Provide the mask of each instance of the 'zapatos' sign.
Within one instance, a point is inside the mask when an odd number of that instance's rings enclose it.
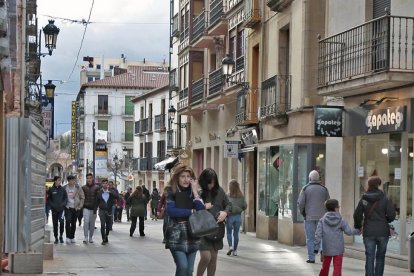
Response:
[[[365,124],[367,129],[367,133],[371,134],[375,133],[379,133],[400,131],[404,131],[405,127],[406,107],[404,106],[397,106],[395,107],[391,107],[384,109],[378,109],[370,110],[366,117]]]

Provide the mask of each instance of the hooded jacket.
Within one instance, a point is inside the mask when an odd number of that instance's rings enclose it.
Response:
[[[389,237],[389,223],[393,221],[396,215],[394,206],[391,201],[387,198],[381,190],[372,190],[374,191],[369,191],[364,194],[359,202],[357,207],[354,213],[354,220],[355,228],[360,229],[363,225],[363,237]]]
[[[53,185],[48,191],[48,203],[52,211],[57,212],[59,212],[63,210],[66,205],[68,200],[66,190],[61,185],[59,186]]]
[[[324,204],[326,200],[330,199],[329,193],[326,187],[322,185],[318,182],[310,182],[304,187],[300,193],[298,200],[298,206],[301,214],[304,216],[305,220],[320,220],[324,214],[326,210]]]
[[[320,243],[322,240],[322,251],[325,256],[332,256],[343,255],[344,251],[344,242],[343,233],[350,235],[355,235],[360,234],[360,230],[352,229],[346,221],[342,217],[340,213],[336,212],[328,212],[319,220],[315,236],[315,241],[314,239],[315,248],[320,248]]]

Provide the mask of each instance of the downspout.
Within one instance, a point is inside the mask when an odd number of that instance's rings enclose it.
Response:
[[[16,99],[20,94],[20,106],[19,115],[24,118],[26,114],[25,106],[26,88],[26,74],[27,74],[25,57],[26,51],[26,29],[22,26],[26,26],[26,22],[27,18],[26,14],[27,12],[26,5],[26,1],[21,0],[17,0],[16,5],[17,3],[17,13],[16,17],[17,27],[16,34],[17,32],[17,40],[19,40],[19,34],[21,38],[21,46],[17,50],[17,55],[18,61],[17,59],[16,65],[15,72],[23,72],[20,76],[20,80],[16,80],[18,73],[13,77],[14,81],[13,89],[14,99]],[[20,87],[20,93],[18,89],[17,92],[15,87]],[[23,20],[19,21],[19,16]],[[37,18],[36,20],[36,27],[37,25]],[[18,41],[16,45],[19,45]],[[20,84],[17,86],[17,82]]]
[[[310,104],[305,101],[307,97],[305,96],[309,93],[305,93],[305,89],[308,89],[308,76],[306,73],[307,58],[308,44],[308,34],[307,25],[308,27],[307,20],[307,0],[303,0],[304,8],[304,19],[303,23],[304,29],[304,42],[303,61],[302,72],[303,80],[301,92],[302,96],[301,95],[301,100],[300,107],[305,107],[303,106]]]

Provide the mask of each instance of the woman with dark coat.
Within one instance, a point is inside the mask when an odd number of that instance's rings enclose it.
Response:
[[[168,227],[166,233],[166,248],[170,250],[176,265],[176,276],[189,276],[193,275],[194,264],[200,240],[189,235],[189,224],[188,220],[194,209],[199,210],[204,209],[204,205],[198,194],[198,185],[193,170],[189,167],[183,164],[177,164],[174,168],[168,187],[166,187],[167,197],[167,206],[166,211],[169,217]]]
[[[205,208],[210,211],[217,220],[220,228],[217,234],[201,238],[200,251],[200,260],[197,271],[197,276],[202,276],[207,268],[207,275],[211,276],[215,275],[217,260],[218,250],[223,249],[223,241],[225,229],[224,221],[233,208],[225,192],[219,185],[217,174],[213,169],[209,168],[202,171],[199,178],[199,183],[202,190],[201,193],[201,197],[204,202]]]
[[[159,201],[161,197],[157,189],[158,188],[154,188],[151,195],[151,204],[152,220],[157,220],[157,209]]]
[[[130,215],[131,222],[130,233],[130,237],[132,237],[136,228],[137,220],[139,217],[139,229],[140,235],[141,237],[145,236],[144,229],[144,223],[145,211],[148,201],[144,194],[143,196],[143,191],[142,187],[138,186],[134,192],[132,194],[127,200],[127,205],[131,206]]]
[[[385,256],[389,237],[389,223],[395,219],[395,209],[392,203],[379,188],[381,184],[381,179],[377,176],[373,176],[368,179],[368,189],[366,193],[364,193],[354,213],[354,218],[355,228],[359,229],[363,228],[363,240],[365,247],[365,253],[366,257],[365,270],[366,276],[379,276],[383,275],[384,271]]]

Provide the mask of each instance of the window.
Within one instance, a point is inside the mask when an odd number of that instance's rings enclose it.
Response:
[[[140,144],[139,150],[140,148],[139,153],[139,155],[141,158],[144,157],[144,145],[145,144],[141,143]]]
[[[95,77],[95,81],[101,80],[100,79],[100,77]]]
[[[98,130],[108,131],[108,120],[98,120]]]
[[[94,81],[94,78],[93,77],[89,77],[87,78],[88,82],[90,82]]]
[[[244,55],[245,49],[244,51],[245,45],[245,39],[244,30],[238,32],[237,37],[237,49],[236,56],[237,58]]]
[[[115,67],[113,65],[109,65],[109,69],[111,70]]]
[[[163,140],[159,141],[157,141],[157,157],[164,158],[166,154],[165,145],[165,141]]]
[[[133,134],[134,128],[134,122],[132,121],[126,121],[125,124],[125,141],[133,141],[134,133]]]
[[[134,105],[132,101],[132,99],[135,97],[131,96],[125,96],[125,109],[124,111],[125,115],[133,115],[134,113]]]
[[[389,14],[391,11],[391,3],[390,5],[391,0],[374,0],[373,3],[373,17],[374,19],[385,15],[385,9],[388,9]]]
[[[236,58],[236,51],[235,53],[236,47],[236,36],[235,38],[234,36],[229,39],[229,53],[232,57],[233,59]]]
[[[101,69],[101,64],[97,64],[96,67],[96,69]]]
[[[108,96],[106,95],[98,95],[98,114],[108,114]]]
[[[145,157],[150,158],[152,158],[152,142],[146,142],[145,145]]]

